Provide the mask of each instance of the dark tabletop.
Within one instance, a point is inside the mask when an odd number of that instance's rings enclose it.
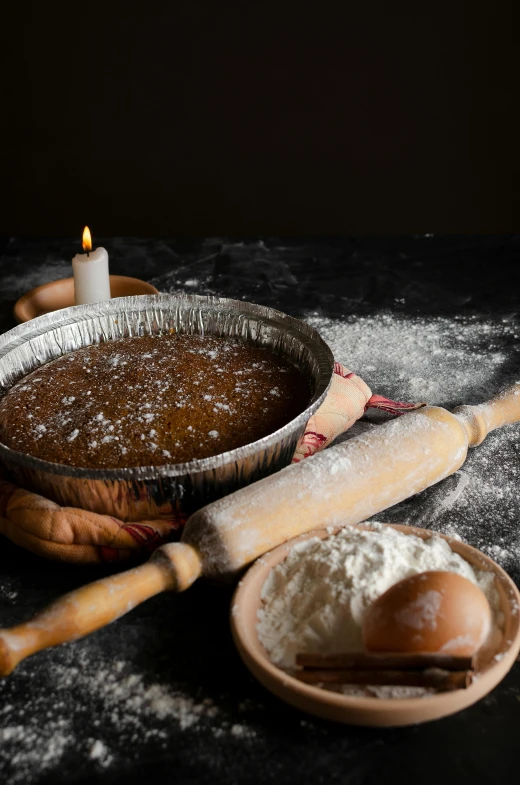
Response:
[[[228,617],[232,588],[199,583],[181,596],[158,596],[89,638],[35,655],[0,685],[0,780],[9,782],[70,783],[96,782],[213,783],[340,783],[376,785],[407,782],[436,785],[443,781],[481,785],[516,778],[515,752],[520,716],[520,663],[488,697],[457,715],[421,726],[385,730],[344,726],[304,715],[275,698],[256,682],[239,659],[231,639]],[[422,329],[442,318],[444,325],[472,324],[473,337],[482,325],[481,349],[488,344],[497,359],[492,384],[497,388],[516,378],[518,357],[515,331],[520,305],[520,291],[514,283],[520,252],[519,237],[423,237],[326,240],[274,239],[147,240],[122,237],[97,241],[109,250],[111,272],[145,278],[162,290],[220,294],[274,306],[297,317],[373,319],[376,327],[383,316]],[[490,553],[520,582],[519,522],[517,428],[512,426],[508,437],[492,438],[467,458],[467,476],[482,479],[482,492],[470,495],[468,503],[451,506],[444,501],[457,490],[452,477],[385,513],[385,520],[426,525],[429,509],[441,509],[428,523],[430,528],[462,534],[464,539]],[[111,571],[107,568],[67,566],[45,562],[1,538],[0,555],[0,626],[13,626],[62,593]],[[0,261],[0,332],[13,328],[12,307],[17,298],[35,285],[70,275],[70,261],[79,244],[68,240],[7,240]],[[406,394],[406,384],[389,362],[381,391],[394,397]],[[503,469],[504,494],[495,477]]]

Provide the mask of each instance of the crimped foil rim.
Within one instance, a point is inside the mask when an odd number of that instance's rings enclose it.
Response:
[[[304,411],[281,428],[267,436],[243,446],[208,458],[198,459],[188,463],[108,469],[96,469],[71,466],[43,460],[12,449],[0,442],[0,459],[3,454],[12,462],[29,468],[78,479],[114,481],[123,480],[132,481],[151,480],[196,474],[219,469],[226,465],[238,462],[269,448],[304,426],[323,402],[329,389],[333,373],[334,358],[330,348],[314,328],[295,318],[275,309],[243,301],[226,298],[179,293],[175,294],[143,295],[112,299],[104,302],[69,307],[36,318],[12,329],[0,337],[0,359],[27,341],[55,329],[93,318],[97,315],[108,316],[148,307],[159,309],[175,301],[180,301],[197,306],[206,306],[205,310],[224,309],[259,317],[263,323],[272,324],[278,328],[294,335],[312,351],[320,370],[312,400]]]

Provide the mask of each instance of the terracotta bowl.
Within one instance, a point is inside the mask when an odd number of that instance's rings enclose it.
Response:
[[[268,689],[284,701],[302,710],[320,717],[346,723],[368,726],[400,726],[420,723],[450,715],[473,704],[492,690],[504,677],[514,664],[520,649],[520,595],[513,581],[494,561],[476,549],[450,537],[439,535],[448,542],[453,550],[478,569],[492,572],[495,577],[495,585],[499,595],[503,624],[501,629],[497,628],[491,644],[485,653],[479,654],[477,676],[469,688],[435,694],[425,697],[386,699],[345,695],[300,682],[273,664],[259,641],[256,628],[258,611],[261,606],[260,592],[270,570],[283,561],[294,544],[313,537],[327,538],[331,532],[331,528],[318,530],[280,546],[257,561],[239,584],[232,605],[231,624],[233,636],[241,657],[254,676]],[[406,534],[414,534],[425,540],[435,533],[424,529],[400,525],[390,525],[395,529]],[[359,524],[359,528],[371,528],[366,524]],[[340,530],[339,526],[332,529],[333,534]]]
[[[72,277],[47,283],[33,289],[23,295],[16,303],[13,310],[14,316],[18,323],[24,323],[38,316],[75,305],[74,286],[74,279]],[[111,298],[148,294],[158,294],[158,290],[147,282],[131,277],[115,275],[110,275]]]

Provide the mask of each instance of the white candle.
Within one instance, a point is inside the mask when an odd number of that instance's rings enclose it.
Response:
[[[91,250],[92,246],[89,228],[85,227],[82,244],[86,253],[76,255],[72,261],[76,304],[92,303],[111,299],[107,250],[101,247]]]

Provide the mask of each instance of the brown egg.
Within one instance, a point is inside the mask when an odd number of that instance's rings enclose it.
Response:
[[[492,615],[488,600],[480,588],[467,579],[455,573],[444,571],[428,571],[407,578],[390,587],[368,609],[363,620],[363,637],[366,649],[370,651],[411,652],[440,652],[453,655],[470,656],[483,645],[491,629]]]

